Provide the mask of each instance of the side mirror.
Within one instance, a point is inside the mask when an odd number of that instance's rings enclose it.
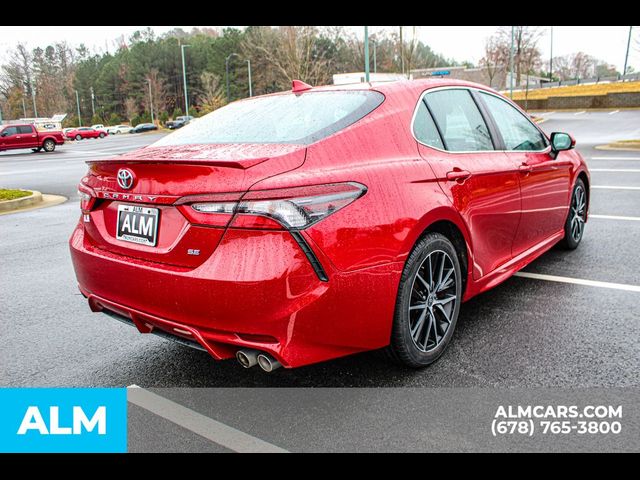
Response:
[[[5,131],[1,133],[0,136],[0,137],[4,137],[8,136],[8,132]]]
[[[551,135],[551,141],[552,153],[555,158],[560,151],[564,151],[572,149],[575,147],[575,140],[569,134],[561,132],[553,132]]]

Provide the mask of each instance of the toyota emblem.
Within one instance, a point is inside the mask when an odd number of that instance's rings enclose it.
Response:
[[[128,169],[120,169],[117,174],[117,181],[119,186],[123,189],[127,190],[133,187],[134,180],[134,176],[132,171]]]

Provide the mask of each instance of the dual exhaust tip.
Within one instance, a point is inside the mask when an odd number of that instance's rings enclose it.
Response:
[[[279,362],[269,354],[255,350],[245,349],[236,351],[236,358],[242,367],[246,368],[250,368],[257,365],[265,372],[271,372],[281,367],[281,363]]]

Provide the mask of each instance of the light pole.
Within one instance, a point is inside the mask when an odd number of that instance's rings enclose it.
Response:
[[[511,100],[513,97],[513,81],[514,59],[514,26],[512,26],[511,29],[511,34],[510,57],[510,77],[509,81],[510,95]]]
[[[402,74],[404,77],[405,72],[404,61],[404,54],[403,33],[403,28],[401,25],[399,28],[400,52],[401,62],[401,68]]]
[[[249,92],[249,97],[252,97],[252,85],[251,68],[251,64],[250,59],[247,59],[248,74]]]
[[[553,57],[553,26],[551,26],[550,29],[550,50],[549,71],[549,80],[551,83],[552,79],[552,75]]]
[[[92,123],[93,121],[93,117],[95,117],[95,105],[94,100],[95,98],[93,86],[91,86],[90,89],[91,97],[92,115]]]
[[[33,105],[34,114],[34,118],[38,118],[38,116],[36,104],[35,91],[35,87],[33,83],[31,83],[31,89]]]
[[[377,50],[377,40],[374,39],[373,44],[373,55],[374,69],[374,73],[377,73],[377,58],[376,54]]]
[[[183,74],[184,93],[185,99],[185,115],[189,115],[188,100],[188,95],[186,75],[185,59],[184,50],[186,47],[190,47],[190,45],[181,45],[182,66]]]
[[[624,77],[626,74],[628,61],[629,51],[632,34],[632,30],[633,26],[630,26],[629,29],[628,40],[627,44],[625,57],[624,68],[622,75],[623,76],[622,80],[624,81]]]
[[[79,102],[79,97],[78,92],[79,91],[75,90],[75,93],[77,105],[78,124],[79,128],[80,127],[82,126],[81,119],[80,107]]]
[[[368,84],[370,80],[370,68],[369,47],[369,43],[368,26],[364,26],[364,45],[365,67],[365,80]]]
[[[149,87],[150,104],[151,118],[151,123],[155,123],[154,119],[153,102],[152,96],[151,81],[152,80],[148,79],[147,80]]]
[[[23,94],[22,98],[23,114],[23,118],[27,118],[26,110],[26,106],[24,96]]]
[[[226,91],[227,103],[231,102],[230,101],[230,92],[229,71],[229,61],[233,56],[238,57],[238,54],[234,53],[231,53],[226,57],[225,61],[225,65],[226,87]]]

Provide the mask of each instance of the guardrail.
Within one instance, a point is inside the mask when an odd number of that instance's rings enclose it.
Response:
[[[546,82],[536,85],[529,86],[529,90],[532,90],[540,88],[550,88],[564,86],[570,86],[587,84],[612,83],[630,81],[636,81],[640,80],[640,72],[638,73],[629,74],[622,76],[623,75],[600,77],[594,77],[582,79],[578,78],[578,79],[567,80],[555,82]]]

